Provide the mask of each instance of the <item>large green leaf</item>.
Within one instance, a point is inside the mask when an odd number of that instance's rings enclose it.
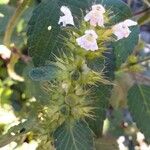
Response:
[[[146,138],[150,138],[150,86],[144,85],[136,85],[138,84],[134,85],[129,91],[128,96],[128,102],[129,108],[133,117],[134,121],[136,122],[139,129],[143,132],[144,132],[144,135],[148,137]]]
[[[62,125],[55,131],[54,136],[55,140],[55,144],[56,150],[93,150],[94,148],[93,143],[93,139],[91,130],[88,127],[86,123],[82,122],[76,122],[72,123],[65,123]]]
[[[112,24],[115,24],[125,20],[125,19],[133,17],[132,16],[132,14],[130,9],[123,1],[119,0],[97,0],[97,3],[99,3],[99,2],[105,6],[105,8],[111,11],[112,11],[112,17],[111,15],[112,19],[111,17]]]
[[[131,27],[131,33],[128,38],[125,38],[113,43],[114,52],[116,57],[116,66],[118,69],[121,65],[121,64],[125,62],[128,57],[133,51],[135,47],[138,42],[139,36],[139,27],[137,26],[133,26],[135,27]]]
[[[68,6],[71,10],[75,19],[78,18],[77,20],[80,20],[83,13],[85,14],[86,10],[89,10],[92,5],[95,1],[93,0],[43,0],[35,10],[31,19],[29,23],[27,36],[28,34],[28,44],[30,57],[31,55],[35,66],[39,66],[44,65],[45,61],[50,58],[50,54],[52,53],[56,53],[55,54],[63,48],[63,43],[61,38],[59,37],[65,36],[60,27],[58,24],[58,22],[60,15],[60,7],[63,5]],[[122,21],[130,17],[131,17],[131,13],[129,9],[126,4],[119,0],[97,0],[96,3],[101,3],[104,5],[113,12],[114,16],[113,18],[112,16],[112,24]],[[52,28],[49,32],[48,27],[49,26],[53,27]]]
[[[45,0],[41,3],[40,3],[33,13],[33,15],[29,23],[28,29],[28,33],[27,34],[29,38],[28,39],[29,54],[33,57],[33,61],[36,66],[44,65],[45,61],[45,60],[49,58],[52,51],[57,49],[57,45],[58,46],[60,41],[59,40],[61,30],[60,29],[58,23],[59,18],[60,14],[60,8],[58,7],[57,0]],[[52,26],[52,30],[50,32],[48,29],[49,26]]]
[[[95,107],[96,108],[94,112],[95,117],[92,121],[92,119],[88,120],[89,125],[90,127],[98,138],[99,137],[102,135],[103,128],[103,124],[106,117],[106,111],[108,107],[109,103],[109,100],[111,95],[112,85],[97,84],[97,86],[92,87],[91,90],[91,99],[95,98],[94,99],[93,107]],[[104,73],[108,80],[113,80],[114,76],[114,71],[115,67],[114,60],[114,55],[112,51],[107,51],[105,55],[105,60],[95,60],[92,62],[88,62],[90,63],[90,67],[97,71],[102,71],[100,70],[104,69]],[[104,61],[105,63],[102,62]],[[105,65],[105,70],[104,68]]]
[[[108,107],[109,101],[111,90],[112,89],[111,86],[103,85],[98,85],[98,86],[93,88],[92,90],[94,98],[94,102],[93,107],[95,107],[94,114],[94,119],[92,119],[88,120],[89,125],[93,132],[95,133],[96,137],[98,137],[102,136],[103,126],[104,121],[106,117],[106,111]]]

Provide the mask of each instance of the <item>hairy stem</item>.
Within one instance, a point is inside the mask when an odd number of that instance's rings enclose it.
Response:
[[[18,7],[8,23],[8,25],[7,25],[5,34],[3,42],[5,46],[6,45],[8,47],[10,47],[11,42],[11,38],[14,30],[18,22],[18,21],[23,13],[26,9],[32,0],[24,0]],[[13,62],[17,62],[19,58],[19,56],[15,54],[12,53],[12,57],[11,55],[10,61],[7,65],[7,70],[9,75],[12,79],[20,81],[24,81],[24,79],[20,76],[15,73],[14,69],[15,63]]]
[[[32,0],[25,0],[21,3],[20,4],[13,15],[8,23],[8,24],[6,28],[5,36],[4,37],[4,41],[3,41],[5,45],[9,47],[11,45],[9,45],[11,41],[12,34],[16,25],[17,25],[18,21],[20,17],[26,9]]]

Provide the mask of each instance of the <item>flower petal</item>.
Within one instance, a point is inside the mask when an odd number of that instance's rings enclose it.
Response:
[[[85,30],[85,35],[83,35],[83,36],[76,39],[77,44],[82,48],[86,49],[87,51],[91,50],[92,51],[98,50],[98,47],[96,39],[98,38],[98,36],[95,32],[94,30],[87,30],[86,32]]]
[[[101,27],[105,26],[104,25],[104,13],[106,12],[104,7],[103,6],[98,4],[99,5],[94,5],[93,4],[92,9],[89,13],[88,12],[84,18],[85,21],[87,21],[85,22],[90,21],[90,25],[96,27],[97,25]]]
[[[128,26],[133,26],[137,25],[137,22],[136,22],[132,20],[128,19],[124,21],[124,25],[125,24]]]
[[[63,11],[64,15],[72,15],[72,14],[69,8],[65,6],[62,6],[60,9],[62,13]]]
[[[96,4],[98,5],[93,5],[92,8],[92,10],[96,10],[102,13],[105,13],[106,12],[104,7],[100,4]]]
[[[117,40],[124,39],[122,38],[127,38],[130,34],[131,32],[128,26],[123,22],[120,23],[115,25],[114,25],[112,29],[113,30],[113,34],[117,36]]]
[[[94,38],[97,39],[98,37],[98,36],[94,30],[87,30],[86,29],[85,34],[90,35]]]
[[[74,25],[74,22],[73,17],[70,10],[68,10],[70,9],[65,6],[63,6],[62,5],[61,10],[64,14],[64,16],[60,16],[60,18],[58,22],[58,24],[61,24],[62,22],[62,26],[66,27],[67,24]]]

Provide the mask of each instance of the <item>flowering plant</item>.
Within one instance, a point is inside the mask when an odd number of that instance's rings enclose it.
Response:
[[[25,70],[26,87],[34,98],[29,115],[25,120],[18,125],[11,128],[3,138],[3,141],[9,137],[9,142],[15,140],[19,137],[29,133],[35,134],[39,145],[39,149],[46,150],[52,145],[58,150],[91,150],[95,149],[94,140],[102,135],[104,123],[106,116],[106,110],[109,105],[109,100],[111,96],[113,87],[115,84],[115,71],[122,67],[122,64],[128,61],[128,57],[132,52],[138,41],[138,37],[139,31],[137,22],[130,19],[132,16],[128,6],[118,0],[98,0],[94,3],[93,0],[43,0],[35,10],[28,25],[28,30],[27,34],[28,38],[28,44],[29,54],[32,58],[32,62]],[[137,85],[133,85],[133,89],[137,88]]]

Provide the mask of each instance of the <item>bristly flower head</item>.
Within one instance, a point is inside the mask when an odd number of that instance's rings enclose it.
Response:
[[[60,10],[61,10],[61,11],[64,15],[65,16],[61,16],[59,20],[58,24],[61,24],[62,23],[65,28],[67,24],[72,25],[74,26],[74,22],[72,14],[68,7],[64,6],[62,6]]]
[[[101,27],[104,27],[104,13],[106,12],[104,7],[102,5],[98,4],[97,5],[93,5],[92,8],[92,9],[84,18],[85,21],[87,21],[85,22],[90,21],[90,25],[96,27],[97,25]]]
[[[87,51],[91,50],[92,51],[98,50],[97,40],[98,36],[94,30],[86,30],[85,32],[85,36],[84,34],[83,36],[76,39],[77,44],[81,47],[87,50]]]
[[[134,26],[137,25],[137,22],[135,22],[129,19],[128,19],[124,21],[115,25],[114,24],[112,31],[113,29],[113,34],[117,36],[117,40],[119,40],[123,38],[126,38],[130,35],[131,31],[129,28],[130,26]]]

